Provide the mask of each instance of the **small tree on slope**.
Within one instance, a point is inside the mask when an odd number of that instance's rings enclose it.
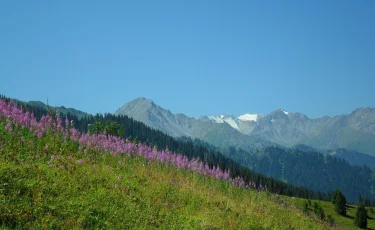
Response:
[[[364,204],[361,202],[359,202],[358,205],[354,220],[354,225],[362,229],[367,227],[367,210],[365,208]],[[361,201],[360,199],[359,201]]]
[[[334,193],[332,203],[335,205],[335,209],[338,214],[342,215],[346,215],[346,199],[344,195],[342,194],[340,190],[336,189]]]

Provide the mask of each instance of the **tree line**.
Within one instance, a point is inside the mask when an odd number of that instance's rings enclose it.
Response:
[[[256,172],[273,177],[291,184],[303,186],[314,190],[326,193],[330,200],[332,196],[332,191],[338,188],[344,193],[350,203],[357,203],[358,193],[365,197],[364,202],[367,206],[375,203],[374,197],[372,193],[372,187],[375,187],[375,181],[373,177],[373,170],[366,166],[352,166],[344,160],[330,155],[326,155],[316,152],[306,152],[297,148],[283,148],[275,146],[271,146],[263,149],[249,152],[242,149],[230,148],[224,152],[227,156],[238,162],[243,166],[248,167]]]

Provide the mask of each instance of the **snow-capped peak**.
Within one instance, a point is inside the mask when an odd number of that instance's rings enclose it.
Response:
[[[285,115],[288,115],[290,113],[284,110],[282,110]]]
[[[224,123],[223,119],[220,117],[212,116],[208,116],[208,118],[212,121],[216,122],[217,123]]]
[[[237,124],[234,120],[233,118],[229,117],[225,118],[223,120],[232,127],[238,130],[239,130],[239,128]]]
[[[228,116],[221,115],[219,116],[207,116],[212,122],[221,123],[226,123],[230,125],[232,127],[238,130],[240,129],[237,124],[235,120],[232,117]]]
[[[247,113],[247,114],[242,115],[238,117],[239,120],[246,121],[257,121],[260,117],[260,115],[258,114],[251,114]]]

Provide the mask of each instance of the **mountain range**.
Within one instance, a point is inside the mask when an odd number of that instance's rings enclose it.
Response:
[[[319,150],[345,149],[370,155],[375,156],[375,108],[359,108],[347,115],[339,115],[332,117],[327,116],[320,118],[312,119],[301,113],[294,113],[281,109],[276,110],[266,115],[256,114],[246,114],[239,116],[228,115],[212,116],[203,116],[199,118],[195,118],[189,117],[183,114],[174,114],[169,111],[155,104],[152,100],[141,97],[127,103],[115,111],[115,115],[127,115],[152,127],[175,137],[184,136],[201,139],[211,144],[220,148],[226,148],[230,146],[234,146],[248,150],[252,150],[275,145],[289,147],[302,144],[312,147]]]

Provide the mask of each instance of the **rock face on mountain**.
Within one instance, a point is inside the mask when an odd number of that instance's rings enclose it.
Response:
[[[291,147],[298,144],[303,144],[311,146],[318,149],[333,149],[344,148],[353,150],[371,155],[375,155],[375,109],[369,108],[361,108],[357,109],[348,115],[339,115],[332,118],[328,116],[316,119],[311,119],[300,113],[293,113],[280,109],[274,111],[266,115],[254,114],[245,114],[238,117],[229,115],[211,116],[205,116],[198,119],[189,117],[182,114],[173,114],[168,110],[162,108],[149,99],[142,98],[138,98],[126,104],[115,112],[115,114],[127,115],[148,125],[174,136],[188,136],[194,138],[199,138],[219,147],[223,147],[234,146],[249,149],[261,148],[276,143],[284,146]]]
[[[189,117],[183,114],[173,114],[168,110],[164,109],[157,105],[151,100],[144,98],[137,98],[118,109],[115,113],[117,115],[126,115],[144,123],[151,127],[162,131],[174,137],[185,136],[201,139],[216,146],[221,147],[237,146],[242,148],[251,149],[260,148],[271,145],[271,143],[254,136],[244,134],[232,127],[234,123],[220,122],[214,122],[206,116],[199,119]]]

